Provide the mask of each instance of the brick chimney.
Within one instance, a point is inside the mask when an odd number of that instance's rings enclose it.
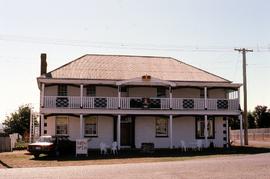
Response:
[[[41,75],[43,75],[47,73],[47,64],[46,57],[47,57],[46,53],[41,53]]]

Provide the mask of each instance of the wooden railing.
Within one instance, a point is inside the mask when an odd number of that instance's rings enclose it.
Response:
[[[207,108],[209,110],[239,110],[239,104],[238,99],[207,99],[206,104],[207,106],[205,106],[205,100],[202,98],[172,98],[172,101],[170,101],[170,98],[162,98],[152,97],[148,98],[138,97],[121,97],[119,102],[118,97],[90,97],[70,96],[44,96],[44,108],[67,108],[74,109],[78,108],[93,109],[118,109],[120,101],[120,109],[153,109],[170,110],[168,109],[177,110],[204,110]]]

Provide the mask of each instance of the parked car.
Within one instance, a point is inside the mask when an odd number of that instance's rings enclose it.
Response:
[[[56,142],[56,138],[51,136],[41,136],[37,141],[28,145],[28,149],[27,149],[30,153],[34,155],[35,158],[38,158],[40,154],[56,154],[57,150],[56,149],[57,147]]]

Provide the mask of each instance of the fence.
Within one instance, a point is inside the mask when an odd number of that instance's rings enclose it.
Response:
[[[259,129],[248,129],[248,139],[251,141],[263,141],[270,142],[270,128],[261,128]],[[234,141],[235,140],[240,140],[240,131],[238,130],[231,130],[230,133],[230,139]]]
[[[11,141],[10,137],[0,137],[0,152],[7,152],[11,151]]]

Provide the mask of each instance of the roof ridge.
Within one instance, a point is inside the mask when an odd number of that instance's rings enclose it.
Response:
[[[108,56],[123,57],[138,57],[153,58],[172,58],[170,57],[162,56],[158,56],[144,55],[121,55],[117,54],[119,55],[107,54],[87,54],[83,56]]]

